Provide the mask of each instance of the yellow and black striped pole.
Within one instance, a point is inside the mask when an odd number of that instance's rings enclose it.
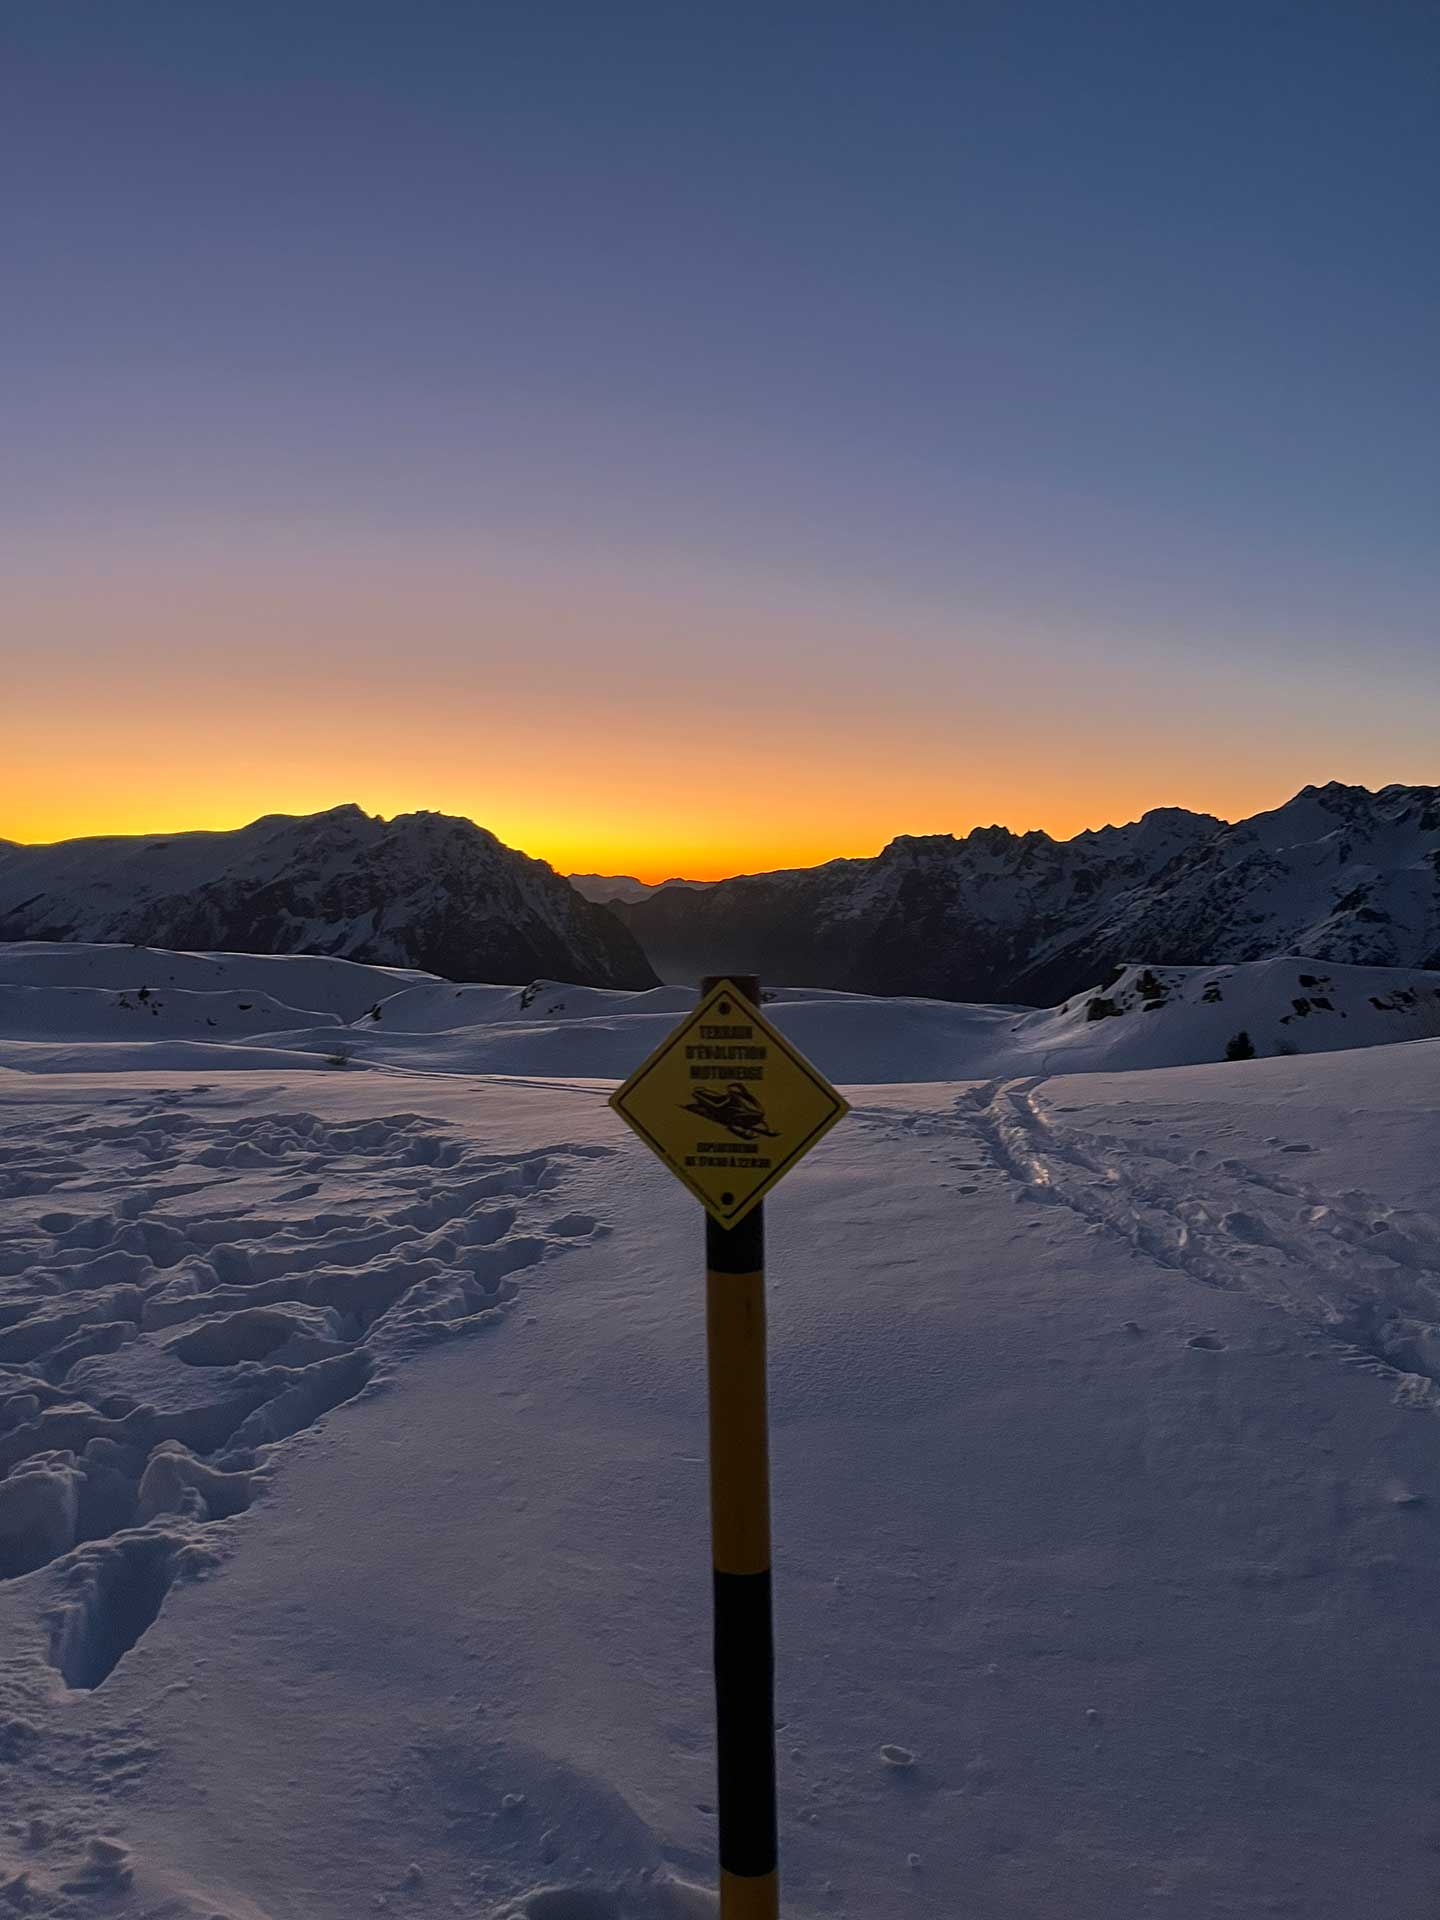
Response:
[[[717,1704],[718,1788],[721,1920],[778,1920],[778,1839],[776,1798],[763,1201],[731,1229],[707,1215],[706,1229],[710,1466],[714,1588],[714,1660]],[[758,1009],[761,1001],[758,978],[732,975],[724,977]],[[707,994],[720,983],[712,977],[702,987]]]

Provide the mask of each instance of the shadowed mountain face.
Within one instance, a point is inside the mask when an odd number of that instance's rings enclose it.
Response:
[[[587,899],[604,904],[612,904],[617,901],[632,903],[648,898],[663,888],[702,888],[714,883],[689,880],[677,877],[654,883],[647,883],[628,875],[611,876],[589,873],[570,873],[567,877],[571,885]]]
[[[1284,807],[1233,825],[1178,809],[1155,810],[1133,824],[1085,832],[1066,842],[989,826],[965,836],[900,837],[873,859],[835,861],[818,868],[738,878],[701,890],[668,889],[612,910],[633,930],[663,977],[680,982],[725,969],[759,971],[766,979],[872,993],[1052,1005],[1133,957],[1171,965],[1248,961],[1288,953],[1359,965],[1440,966],[1440,788],[1391,786],[1378,793],[1334,783],[1305,789]]]
[[[644,989],[656,979],[636,941],[606,909],[588,902],[543,862],[519,853],[467,820],[427,812],[373,819],[353,804],[308,817],[268,816],[236,831],[83,839],[43,847],[0,843],[0,938],[134,942],[169,948],[321,953],[380,964],[418,967],[456,979],[517,983],[543,976],[587,985]]]

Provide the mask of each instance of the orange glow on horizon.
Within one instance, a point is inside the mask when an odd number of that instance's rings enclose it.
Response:
[[[1201,677],[1145,644],[1098,667],[1089,647],[978,607],[952,613],[787,601],[779,590],[692,589],[639,564],[565,575],[438,549],[374,571],[359,548],[322,553],[253,541],[239,554],[227,536],[178,567],[172,557],[41,555],[0,596],[7,646],[5,740],[0,762],[0,837],[34,843],[86,835],[236,828],[266,813],[310,813],[351,801],[384,817],[423,808],[468,817],[560,871],[708,879],[873,854],[897,834],[958,833],[992,822],[1066,837],[1161,806],[1186,806],[1234,819],[1280,804],[1310,780],[1424,780],[1433,757],[1423,709],[1404,738],[1318,679],[1296,684],[1279,660],[1272,699],[1260,657],[1209,658]]]
[[[897,794],[893,812],[862,821],[854,804],[840,811],[830,828],[801,812],[792,817],[757,817],[753,836],[736,833],[706,841],[677,807],[669,833],[651,823],[649,832],[628,809],[602,815],[575,795],[573,815],[551,807],[541,811],[449,793],[439,796],[419,778],[409,795],[366,793],[364,783],[316,775],[227,799],[196,770],[164,795],[151,783],[134,782],[123,798],[95,788],[20,805],[0,787],[0,839],[36,844],[101,835],[155,835],[236,829],[268,814],[308,814],[353,801],[368,813],[385,817],[424,809],[471,818],[514,848],[549,862],[557,871],[629,876],[650,884],[673,878],[712,880],[739,874],[812,866],[837,858],[870,857],[899,834],[956,834],[997,822],[1019,832],[1038,826],[1060,840],[1089,827],[1136,818],[1145,807],[1078,807],[1075,795],[1058,796],[1051,817],[1006,816],[1004,809],[940,808],[932,794],[908,804]],[[1267,794],[1246,812],[1282,802],[1289,792]],[[656,811],[667,812],[657,792]],[[1178,804],[1167,796],[1154,804]]]
[[[0,837],[31,844],[83,836],[231,829],[269,813],[306,814],[350,802],[383,817],[423,809],[467,817],[560,871],[629,875],[650,883],[674,877],[711,879],[873,854],[898,834],[958,834],[992,823],[1066,838],[1085,828],[1135,819],[1151,806],[1186,806],[1235,819],[1282,803],[1309,779],[1365,779],[1368,770],[1326,763],[1276,771],[1237,740],[1227,747],[1167,740],[1125,764],[1097,737],[1081,752],[1057,724],[1043,759],[1016,753],[1011,738],[990,725],[957,749],[949,716],[876,714],[867,725],[835,713],[806,716],[779,707],[746,734],[696,738],[691,705],[681,698],[642,716],[594,694],[580,714],[534,713],[524,700],[489,709],[483,726],[431,699],[326,707],[313,688],[296,695],[284,711],[256,708],[243,688],[228,705],[203,714],[162,700],[127,701],[116,690],[85,717],[65,713],[63,692],[35,704],[0,775]]]
[[[873,856],[895,834],[886,832],[847,844],[802,837],[713,845],[583,838],[574,826],[567,832],[527,832],[523,824],[501,829],[495,811],[469,810],[456,806],[432,807],[421,794],[413,805],[370,806],[358,801],[366,812],[390,818],[399,813],[424,810],[459,814],[496,833],[508,846],[548,862],[559,874],[581,873],[630,877],[651,885],[673,878],[713,880],[741,874],[814,866],[833,859]],[[349,799],[339,795],[313,804],[258,804],[202,808],[164,819],[149,811],[111,816],[81,812],[43,816],[37,823],[0,819],[0,840],[39,845],[72,839],[113,835],[165,836],[190,831],[227,831],[245,826],[264,815],[319,812]]]
[[[381,790],[349,770],[315,769],[267,780],[258,768],[232,785],[213,765],[178,765],[175,756],[160,754],[161,777],[134,772],[118,790],[99,772],[88,782],[46,783],[0,776],[0,838],[30,844],[101,835],[152,835],[239,828],[267,814],[310,814],[352,801],[374,816],[428,810],[471,818],[510,846],[547,861],[558,871],[630,876],[650,884],[673,878],[706,880],[820,864],[834,858],[872,856],[898,834],[965,834],[976,826],[999,823],[1018,833],[1037,827],[1062,840],[1087,828],[1136,819],[1150,806],[1187,805],[1233,820],[1281,804],[1297,790],[1296,782],[1240,793],[1230,805],[1176,793],[1158,772],[1148,793],[1130,801],[1096,783],[1088,804],[1077,786],[997,795],[994,806],[977,805],[972,795],[944,796],[933,779],[868,782],[824,818],[823,764],[814,768],[822,806],[761,804],[749,833],[732,826],[708,839],[684,791],[656,784],[649,807],[637,808],[622,796],[558,791],[538,805],[533,794],[465,791],[456,778],[428,779],[415,767],[401,792],[390,778]]]

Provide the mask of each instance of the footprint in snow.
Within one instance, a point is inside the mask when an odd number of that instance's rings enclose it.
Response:
[[[579,1238],[604,1233],[609,1230],[592,1215],[579,1211],[564,1214],[550,1223],[549,1233],[562,1238]]]
[[[621,1909],[614,1895],[604,1890],[579,1887],[554,1887],[540,1890],[530,1895],[523,1909],[525,1920],[620,1920]]]

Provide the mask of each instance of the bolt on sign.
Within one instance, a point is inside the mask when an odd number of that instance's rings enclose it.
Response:
[[[611,1097],[609,1104],[674,1172],[722,1227],[733,1228],[850,1109],[832,1086],[728,980],[720,980]]]

